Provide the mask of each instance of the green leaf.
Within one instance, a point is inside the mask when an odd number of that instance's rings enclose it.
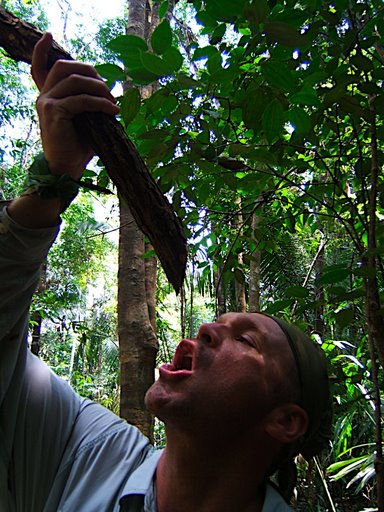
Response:
[[[161,161],[165,157],[169,150],[168,144],[160,143],[154,146],[150,151],[147,157],[147,161],[149,166],[152,166],[156,164]]]
[[[158,78],[164,76],[171,74],[172,72],[166,62],[159,57],[152,53],[148,52],[143,52],[141,55],[142,63],[145,69],[151,73],[157,76]]]
[[[268,4],[267,0],[256,0],[245,6],[244,11],[244,15],[246,19],[250,21],[250,25],[252,29],[257,28],[260,23],[264,22],[268,15],[270,10]]]
[[[149,84],[158,80],[159,76],[156,74],[152,73],[144,68],[138,68],[134,69],[129,69],[128,72],[128,76],[132,79],[134,83],[141,85],[145,85]]]
[[[267,106],[263,114],[262,119],[262,126],[266,136],[269,142],[274,141],[281,133],[283,128],[284,118],[284,113],[283,108],[280,102],[276,99],[273,99]]]
[[[255,88],[252,83],[246,91],[246,95],[244,103],[242,106],[242,114],[244,122],[247,127],[252,129],[256,132],[261,131],[261,119],[266,106],[269,102],[269,99],[261,88],[256,85]]]
[[[281,62],[275,62],[267,61],[262,64],[261,69],[262,74],[271,86],[275,86],[284,90],[291,92],[295,89],[296,85],[296,81],[293,76],[292,72]]]
[[[124,81],[126,77],[126,74],[123,69],[118,66],[114,64],[101,64],[94,67],[100,75],[107,80],[109,86],[117,81]]]
[[[347,268],[336,268],[329,270],[324,272],[324,273],[321,277],[316,280],[317,284],[331,284],[343,281],[345,279],[351,274],[350,270]]]
[[[196,48],[196,49],[193,56],[193,61],[197,61],[203,59],[211,57],[212,55],[216,55],[218,52],[217,48],[213,46],[207,46],[200,48]]]
[[[168,51],[172,45],[172,31],[168,20],[165,20],[157,26],[153,33],[151,37],[151,43],[153,51],[158,54],[161,55]]]
[[[361,118],[365,119],[369,122],[371,119],[371,114],[369,110],[364,108],[360,105],[359,100],[354,96],[345,95],[339,99],[339,103],[341,108],[348,114]]]
[[[292,125],[297,133],[302,134],[307,134],[310,130],[312,125],[310,116],[300,107],[293,107],[288,114],[289,120]]]
[[[342,328],[346,327],[352,323],[354,319],[354,310],[351,308],[344,308],[346,309],[342,309],[334,314],[337,324]]]
[[[203,86],[200,82],[188,76],[183,74],[179,74],[177,77],[177,82],[179,86],[180,89],[185,90],[191,89],[202,88]]]
[[[317,96],[316,91],[312,88],[306,87],[291,96],[290,100],[293,104],[309,106],[315,106],[317,107],[321,105],[321,103]]]
[[[109,42],[107,46],[113,51],[121,54],[125,53],[127,49],[133,49],[131,48],[139,49],[143,51],[148,51],[148,46],[144,39],[134,35],[121,35],[114,39]]]
[[[234,17],[237,17],[243,14],[242,13],[246,2],[245,0],[210,0],[206,4],[206,9],[209,14],[219,21],[232,21]]]
[[[166,63],[170,70],[170,74],[172,74],[178,71],[181,67],[183,63],[183,58],[181,54],[177,48],[173,47],[172,47],[164,53],[162,57],[163,57],[164,62]]]
[[[212,16],[205,11],[198,11],[196,15],[196,19],[198,23],[202,24],[203,26],[208,27],[212,29],[217,26],[218,23],[215,16]]]
[[[264,309],[265,312],[269,314],[281,313],[287,308],[291,307],[292,306],[292,302],[291,298],[286,300],[279,300],[275,301],[271,304],[268,304]]]
[[[140,139],[147,140],[154,139],[158,140],[162,140],[163,139],[169,135],[169,131],[167,129],[163,128],[160,128],[156,129],[150,130],[140,135]]]
[[[213,75],[219,71],[222,70],[222,57],[221,52],[217,51],[215,53],[211,55],[208,59],[207,66],[208,72],[212,75]]]
[[[373,61],[363,55],[359,54],[352,57],[351,56],[350,62],[355,66],[361,71],[368,72],[373,70]]]
[[[211,45],[215,45],[221,42],[221,41],[225,34],[226,30],[226,24],[222,23],[223,24],[218,25],[213,32],[209,42],[210,42]]]
[[[169,4],[168,0],[166,0],[162,2],[159,8],[159,15],[160,19],[164,18],[164,17],[167,13],[168,12]]]
[[[307,298],[309,295],[309,291],[307,288],[300,286],[291,286],[286,288],[285,292],[287,296],[297,298]]]
[[[135,87],[130,87],[125,93],[122,100],[121,105],[121,113],[125,126],[128,126],[138,113],[140,109],[141,103],[141,96],[139,90]]]
[[[306,36],[300,33],[296,28],[289,24],[281,21],[272,21],[265,24],[264,30],[269,39],[273,41],[292,48],[300,48],[306,46],[308,43]]]

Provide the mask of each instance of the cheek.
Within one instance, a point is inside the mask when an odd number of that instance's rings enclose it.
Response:
[[[219,395],[226,397],[228,401],[236,401],[248,404],[256,403],[268,397],[269,393],[268,389],[269,385],[268,371],[263,356],[256,354],[257,355],[245,353],[235,354],[232,352],[219,361],[215,361],[214,366],[218,365],[214,373],[217,386],[215,386]]]

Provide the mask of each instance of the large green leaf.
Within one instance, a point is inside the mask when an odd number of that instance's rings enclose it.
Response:
[[[229,21],[238,16],[241,16],[244,8],[246,4],[246,0],[210,0],[206,4],[206,9],[208,13],[216,19],[220,21]]]
[[[304,47],[308,45],[308,41],[305,35],[301,34],[295,27],[287,23],[280,21],[270,21],[265,24],[264,30],[266,34],[270,40],[292,48],[300,48]]]
[[[125,93],[122,100],[121,105],[121,114],[125,125],[128,126],[138,113],[140,109],[141,102],[141,98],[140,91],[135,87],[130,87]]]
[[[282,133],[284,121],[284,111],[281,103],[277,99],[273,99],[267,106],[262,116],[262,126],[266,136],[269,142],[273,141]]]
[[[139,49],[143,51],[148,51],[148,46],[144,39],[134,35],[122,35],[112,40],[108,43],[108,47],[113,51],[117,53],[124,54],[128,50],[134,48]]]
[[[305,112],[303,108],[297,107],[293,107],[288,113],[288,117],[289,121],[295,129],[299,134],[305,134],[309,132],[311,128],[311,119],[309,115]]]
[[[153,51],[158,54],[161,55],[168,51],[171,47],[172,43],[172,31],[168,20],[165,20],[157,26],[153,33],[151,37],[151,43]]]
[[[292,72],[284,63],[280,62],[272,62],[268,60],[262,64],[261,68],[261,72],[267,81],[271,86],[275,86],[285,91],[291,92],[295,90],[297,83]]]
[[[125,81],[126,74],[123,69],[118,66],[114,64],[101,64],[95,66],[96,69],[101,76],[106,79],[109,86],[112,87],[116,81]]]

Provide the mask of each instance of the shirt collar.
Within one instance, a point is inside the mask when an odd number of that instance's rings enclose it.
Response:
[[[120,506],[122,511],[137,511],[142,510],[142,504],[144,503],[144,499],[147,494],[153,492],[153,488],[154,476],[159,459],[162,453],[162,450],[157,450],[153,449],[144,461],[129,477],[123,489],[120,500]],[[131,503],[133,504],[128,509],[127,505]],[[154,507],[153,510],[157,510]]]

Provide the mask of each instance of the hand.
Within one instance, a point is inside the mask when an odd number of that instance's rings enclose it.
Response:
[[[106,85],[93,67],[80,62],[60,60],[55,63],[51,70],[47,71],[47,55],[52,43],[52,35],[46,32],[35,47],[32,60],[32,75],[35,82],[40,91],[36,104],[40,124],[41,136],[44,153],[53,174],[67,174],[76,179],[80,178],[84,169],[94,154],[92,149],[82,140],[73,123],[73,118],[78,114],[85,112],[102,112],[115,116],[119,111],[114,98]]]

